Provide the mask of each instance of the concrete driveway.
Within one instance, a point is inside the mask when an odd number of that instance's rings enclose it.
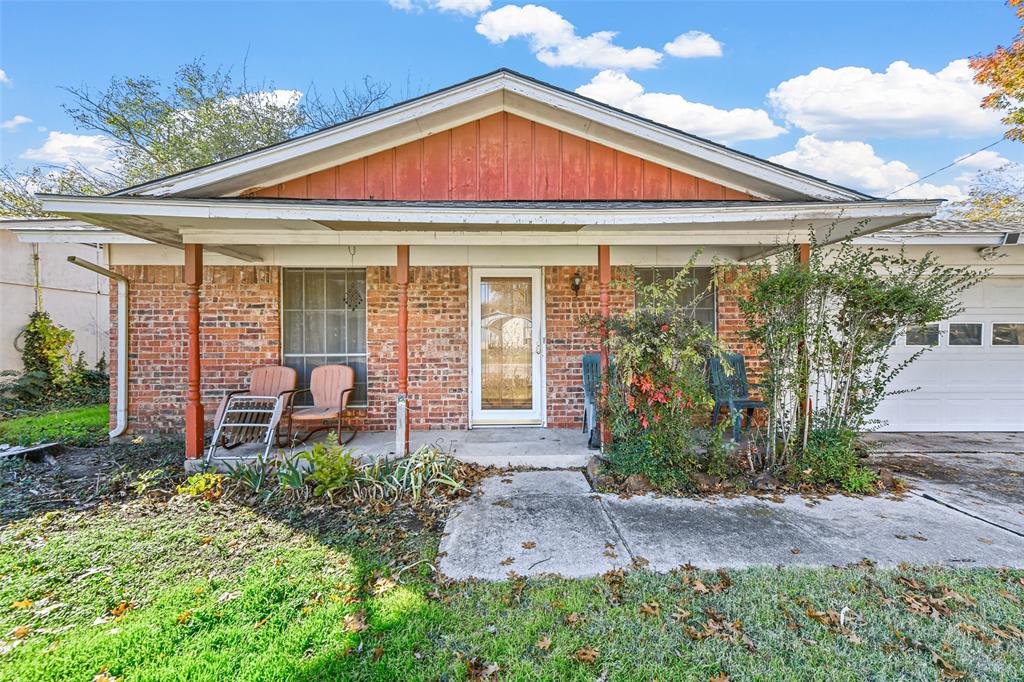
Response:
[[[1024,535],[1024,432],[1002,433],[912,433],[872,434],[868,440],[880,451],[870,459],[873,466],[887,466],[911,485],[911,494],[918,495]]]
[[[788,495],[780,503],[748,496],[701,499],[658,498],[652,495],[628,498],[594,493],[579,470],[529,471],[485,479],[477,496],[460,505],[449,518],[441,544],[441,571],[451,578],[505,579],[511,570],[521,575],[556,574],[568,577],[596,576],[610,569],[635,564],[663,572],[687,563],[703,568],[740,568],[760,565],[841,566],[869,559],[884,567],[900,563],[1024,567],[1024,454],[988,451],[979,446],[960,447],[936,441],[906,439],[873,459],[873,463],[890,467],[914,487],[903,497],[854,498],[839,495],[823,501]],[[939,452],[937,445],[953,452]]]

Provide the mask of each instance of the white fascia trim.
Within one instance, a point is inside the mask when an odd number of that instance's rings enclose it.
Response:
[[[912,245],[1003,245],[1004,233],[952,233],[948,234],[934,233],[910,233],[884,232],[857,238],[851,241],[856,245],[877,246]]]
[[[884,217],[913,219],[933,216],[940,200],[825,202],[793,205],[780,202],[765,202],[745,206],[651,207],[596,210],[565,208],[515,208],[419,206],[340,206],[316,204],[300,205],[248,199],[232,200],[191,200],[97,197],[74,197],[39,195],[47,212],[83,215],[87,214],[209,219],[280,220],[400,224],[566,225],[636,225],[753,222],[764,220],[854,220]]]
[[[111,230],[80,230],[38,229],[23,230],[11,229],[12,234],[16,236],[19,242],[26,243],[63,243],[86,244],[148,244],[153,243],[141,238]]]
[[[506,73],[496,74],[450,89],[335,127],[203,168],[130,189],[134,196],[166,196],[188,191],[328,148],[491,93],[504,90],[556,107],[732,170],[815,198],[857,201],[867,200],[866,195],[800,174],[796,172],[683,133],[674,131],[573,95]],[[110,196],[126,196],[129,190],[122,190]]]

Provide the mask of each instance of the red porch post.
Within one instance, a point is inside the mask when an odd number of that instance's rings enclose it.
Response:
[[[599,285],[600,297],[600,314],[605,321],[609,316],[609,287],[611,280],[610,247],[606,245],[598,245],[598,254]],[[607,399],[609,392],[607,377],[609,366],[609,359],[608,350],[605,342],[607,338],[607,328],[602,326],[601,336],[600,363],[602,382],[602,414],[600,422],[601,426],[601,441],[605,446],[611,442],[611,433],[604,416],[604,403]]]
[[[798,414],[800,421],[799,433],[805,438],[808,430],[808,422],[812,409],[810,394],[809,377],[805,377],[801,382],[799,389],[799,405]],[[799,265],[805,270],[809,268],[810,258],[810,244],[802,243],[795,246],[797,260]],[[799,362],[802,367],[807,362],[807,352],[804,342],[800,341],[797,348]]]
[[[397,344],[398,364],[398,396],[396,428],[396,446],[399,450],[398,455],[406,455],[409,450],[408,378],[408,292],[409,270],[409,245],[397,245],[397,254],[396,280],[398,285],[398,340]]]
[[[201,374],[200,361],[200,322],[199,293],[203,278],[202,265],[202,244],[185,244],[184,282],[186,286],[188,332],[188,372],[187,401],[185,414],[186,434],[186,459],[196,459],[202,455],[204,440],[204,413],[200,391]]]

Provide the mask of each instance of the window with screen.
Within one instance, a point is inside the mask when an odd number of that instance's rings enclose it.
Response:
[[[695,282],[693,287],[679,292],[679,304],[692,308],[695,319],[708,325],[712,330],[716,330],[716,320],[715,289],[713,283],[713,267],[693,267],[691,275]],[[684,268],[674,267],[657,267],[655,268],[637,268],[636,273],[640,280],[647,285],[656,282],[663,283],[674,278]]]
[[[365,405],[367,392],[366,375],[366,270],[353,268],[335,269],[284,268],[283,272],[282,293],[283,308],[282,337],[284,365],[295,368],[299,375],[299,388],[308,388],[311,373],[315,367],[326,364],[344,364],[352,367],[355,372],[355,385],[350,404]]]

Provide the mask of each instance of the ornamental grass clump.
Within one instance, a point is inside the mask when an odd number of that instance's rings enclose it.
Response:
[[[712,401],[707,389],[706,369],[708,358],[721,352],[713,331],[694,317],[695,308],[711,289],[689,296],[696,287],[691,263],[671,278],[646,283],[638,278],[633,283],[637,303],[631,312],[605,318],[595,315],[582,319],[583,326],[603,339],[612,361],[604,410],[612,435],[612,443],[605,454],[612,469],[623,476],[643,474],[660,490],[680,489],[689,485],[688,472],[701,469],[709,463],[708,446],[719,442],[707,425]]]

